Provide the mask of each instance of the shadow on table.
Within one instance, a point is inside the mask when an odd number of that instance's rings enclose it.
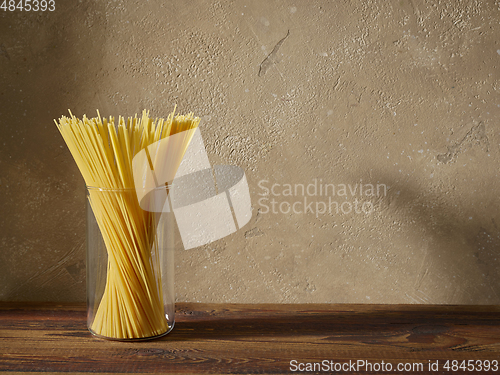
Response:
[[[220,317],[221,312],[200,314],[196,317],[196,312],[188,312],[189,317],[180,316],[173,331],[163,340],[176,341],[207,340],[262,340],[263,336],[268,336],[270,341],[302,341],[304,337],[311,336],[309,340],[318,343],[325,341],[353,341],[370,344],[382,342],[432,344],[438,341],[446,346],[464,344],[464,339],[458,339],[481,329],[483,337],[500,337],[500,328],[491,330],[491,327],[499,327],[500,321],[499,306],[415,306],[415,308],[404,306],[388,306],[386,310],[355,312],[347,311],[297,311],[262,314],[236,316],[232,314],[226,317]],[[442,340],[445,335],[450,340]]]

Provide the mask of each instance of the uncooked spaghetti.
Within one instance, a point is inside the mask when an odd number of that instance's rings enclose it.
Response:
[[[135,194],[132,160],[137,153],[158,141],[174,134],[185,132],[180,148],[176,151],[179,164],[193,135],[193,131],[185,131],[198,127],[199,119],[190,114],[186,116],[174,116],[174,112],[165,119],[151,120],[145,110],[141,118],[131,117],[126,120],[120,116],[116,127],[113,117],[101,119],[100,115],[90,119],[85,116],[80,120],[70,113],[71,117],[62,116],[56,124],[80,170],[87,186],[99,189],[89,189],[88,198],[106,246],[108,261],[105,289],[90,327],[95,334],[105,337],[120,339],[131,339],[153,337],[165,333],[169,328],[164,311],[158,262],[158,252],[152,250],[157,246],[156,227],[157,219],[154,212],[149,212],[142,209]]]

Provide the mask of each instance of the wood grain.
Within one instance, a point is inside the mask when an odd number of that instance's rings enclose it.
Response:
[[[428,362],[438,360],[441,366],[448,360],[500,360],[500,306],[362,305],[267,305],[195,304],[177,303],[176,325],[172,332],[162,339],[143,342],[120,342],[97,339],[86,330],[86,306],[73,304],[0,303],[0,371],[33,372],[37,371],[56,372],[140,373],[166,372],[187,373],[290,373],[290,361],[307,362],[320,362],[324,360],[339,362],[362,360],[390,363],[395,367],[399,363],[423,363],[427,370]],[[380,371],[374,372],[359,371],[349,373],[398,373]]]

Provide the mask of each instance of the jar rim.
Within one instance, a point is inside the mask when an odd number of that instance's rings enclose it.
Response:
[[[101,187],[97,186],[85,185],[86,189],[86,190],[93,191],[114,192],[133,192],[139,190],[145,190],[149,191],[158,190],[168,190],[170,187],[166,185],[159,186],[154,188],[149,188],[144,187],[139,189],[135,187]]]

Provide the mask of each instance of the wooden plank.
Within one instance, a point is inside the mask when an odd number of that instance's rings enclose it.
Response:
[[[289,373],[291,360],[303,363],[327,360],[329,364],[363,360],[373,363],[391,363],[394,369],[390,372],[376,371],[371,373],[395,373],[397,363],[421,363],[427,369],[430,361],[438,360],[441,367],[448,360],[500,360],[500,308],[496,306],[363,305],[246,305],[177,303],[176,325],[172,332],[162,339],[143,342],[118,342],[94,338],[86,329],[86,306],[75,304],[0,303],[0,371],[30,372],[35,371],[60,372],[137,373],[167,372],[186,373]],[[370,373],[365,371],[349,373]]]

